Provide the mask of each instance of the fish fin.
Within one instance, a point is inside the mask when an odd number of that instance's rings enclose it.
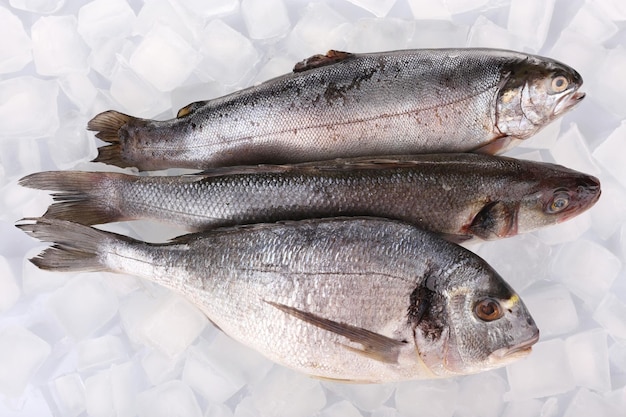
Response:
[[[59,271],[103,271],[110,270],[103,263],[100,249],[119,239],[132,240],[132,239],[68,221],[42,218],[20,220],[24,222],[36,221],[32,223],[22,223],[15,226],[33,237],[46,242],[50,242],[54,244],[29,260],[40,269]]]
[[[25,187],[59,192],[51,194],[55,202],[51,205],[43,216],[47,219],[56,219],[72,221],[84,225],[101,224],[123,220],[127,220],[118,209],[112,204],[113,200],[108,192],[107,185],[111,180],[125,175],[123,174],[96,172],[66,171],[51,171],[31,174],[19,180],[19,184]]]
[[[325,55],[317,54],[303,60],[297,63],[294,67],[293,72],[295,73],[302,72],[316,68],[334,64],[338,62],[342,61],[353,56],[354,54],[346,52],[334,50],[329,50]]]
[[[487,240],[515,235],[516,217],[516,210],[503,202],[499,201],[493,201],[485,205],[476,215],[468,228],[472,234],[483,239]]]
[[[400,347],[407,343],[362,328],[324,318],[309,312],[305,312],[298,309],[274,302],[266,301],[269,304],[288,314],[322,329],[326,330],[344,337],[355,343],[362,344],[362,349],[344,345],[348,349],[354,352],[378,361],[388,363],[397,363]]]
[[[370,384],[374,381],[364,380],[358,380],[348,379],[336,378],[321,376],[311,375],[311,377],[319,380],[333,383],[350,384]]]
[[[87,129],[91,131],[96,131],[96,137],[106,142],[114,143],[119,142],[119,131],[124,125],[128,124],[131,119],[136,119],[130,116],[113,110],[108,110],[97,115],[88,122]]]
[[[510,149],[518,145],[523,139],[517,139],[510,137],[506,136],[498,138],[487,144],[472,151],[473,153],[477,153],[491,155],[497,155],[501,154]]]
[[[205,105],[208,101],[197,101],[199,102],[194,102],[186,106],[181,108],[177,113],[177,118],[181,118],[186,116],[194,112],[199,108]]]

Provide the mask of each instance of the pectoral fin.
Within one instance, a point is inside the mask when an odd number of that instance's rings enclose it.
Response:
[[[308,70],[325,66],[330,65],[336,63],[353,56],[351,53],[333,50],[329,50],[325,55],[317,54],[303,60],[295,65],[293,71],[294,73],[303,72]]]
[[[309,312],[305,312],[282,304],[266,301],[269,304],[288,314],[315,326],[334,333],[344,337],[355,343],[361,344],[363,348],[357,348],[345,345],[346,348],[354,352],[372,359],[382,362],[395,364],[398,360],[399,350],[406,342],[396,340],[362,328],[324,318]]]
[[[469,228],[472,234],[486,240],[511,236],[517,234],[517,208],[500,201],[495,201],[486,204],[474,218]]]

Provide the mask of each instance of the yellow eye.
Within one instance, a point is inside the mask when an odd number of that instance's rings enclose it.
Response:
[[[481,320],[487,322],[493,321],[498,319],[502,317],[503,313],[502,309],[500,306],[499,302],[494,299],[490,298],[485,298],[477,303],[474,308],[474,312],[476,316]]]
[[[568,88],[569,84],[569,82],[565,76],[559,75],[552,79],[551,86],[552,90],[557,93],[563,92],[564,91]]]
[[[570,198],[568,193],[564,191],[559,192],[555,193],[547,209],[548,213],[556,213],[560,212],[564,210],[569,206]]]

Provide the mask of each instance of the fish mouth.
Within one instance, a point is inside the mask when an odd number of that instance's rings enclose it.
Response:
[[[558,100],[556,105],[554,109],[554,115],[559,115],[575,107],[586,97],[586,93],[575,90],[570,93],[564,96]]]
[[[532,347],[539,339],[539,331],[537,330],[532,337],[525,341],[513,346],[499,349],[494,352],[492,356],[499,361],[509,361],[514,359],[521,358],[526,356],[532,351]]]
[[[560,223],[578,215],[592,207],[599,199],[601,195],[601,186],[600,181],[595,177],[589,176],[578,183],[578,201],[570,206],[563,214],[563,216],[558,219],[558,223]]]

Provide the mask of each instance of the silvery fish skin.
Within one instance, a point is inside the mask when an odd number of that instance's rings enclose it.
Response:
[[[220,98],[194,103],[180,110],[176,119],[161,121],[135,118],[115,111],[108,111],[95,116],[87,126],[97,137],[112,144],[100,148],[95,160],[124,167],[133,166],[141,170],[156,170],[177,167],[199,169],[257,163],[294,163],[348,157],[405,154],[478,151],[485,153],[497,153],[534,134],[550,122],[572,108],[585,97],[578,91],[583,79],[574,69],[552,59],[511,51],[488,49],[426,49],[363,54],[330,51],[325,55],[316,55],[296,65],[294,72]]]
[[[97,172],[45,172],[32,174],[19,181],[26,187],[58,191],[53,194],[55,202],[43,217],[69,220],[88,225],[145,218],[177,224],[193,231],[229,225],[340,216],[371,216],[398,219],[444,235],[450,240],[461,241],[476,237],[487,240],[513,236],[563,221],[584,212],[596,202],[600,194],[600,184],[596,178],[558,165],[476,154],[439,154],[377,158],[357,158],[293,165],[220,168],[202,174],[170,177],[144,176]]]
[[[457,245],[404,223],[376,218],[332,218],[234,227],[183,236],[167,244],[149,244],[67,221],[42,219],[17,226],[38,239],[55,243],[30,261],[42,269],[62,271],[79,270],[107,270],[137,275],[177,291],[197,306],[225,333],[281,364],[317,377],[347,381],[380,382],[461,375],[502,366],[528,354],[539,336],[539,331],[521,299],[505,281],[479,257]]]

